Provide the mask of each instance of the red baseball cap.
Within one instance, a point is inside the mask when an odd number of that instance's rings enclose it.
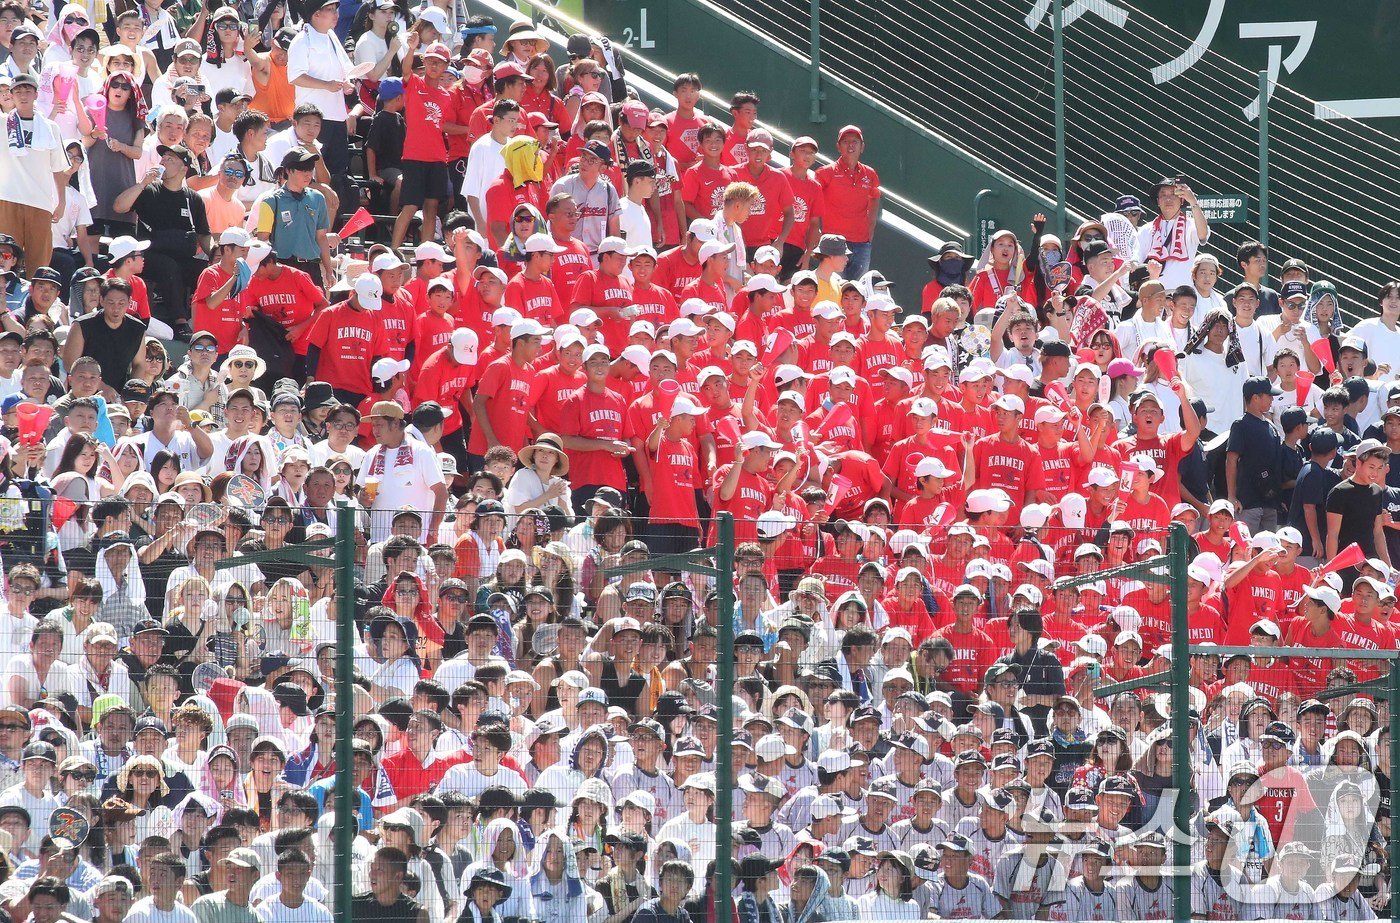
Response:
[[[847,125],[840,129],[838,136],[838,141],[842,140],[849,134],[855,134],[859,139],[863,140],[863,132],[858,126],[852,125]]]
[[[558,128],[558,123],[550,120],[545,114],[534,111],[526,113],[526,120],[528,128],[532,131],[542,127]]]
[[[526,76],[522,67],[517,63],[513,61],[507,60],[496,65],[492,72],[494,79],[500,80]]]
[[[447,62],[451,62],[451,53],[445,44],[438,42],[434,42],[419,52],[420,56],[425,58],[430,57],[434,57]]]

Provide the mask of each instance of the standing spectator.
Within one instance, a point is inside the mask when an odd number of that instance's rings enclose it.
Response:
[[[400,195],[400,210],[394,226],[391,246],[396,249],[402,244],[414,213],[422,206],[421,240],[436,239],[439,209],[446,211],[453,196],[447,164],[447,148],[443,132],[444,114],[450,107],[451,99],[445,85],[450,51],[439,41],[422,50],[423,76],[411,73],[403,79],[406,131],[402,161],[403,180]],[[418,48],[421,32],[410,31],[407,40],[407,60],[411,61]]]
[[[1335,558],[1339,550],[1354,543],[1358,544],[1368,559],[1377,558],[1389,567],[1390,561],[1384,531],[1388,516],[1384,515],[1384,479],[1391,450],[1377,440],[1368,439],[1358,443],[1351,454],[1355,463],[1354,472],[1332,489],[1327,498],[1326,560]],[[1348,585],[1357,573],[1353,567],[1342,573]]]
[[[1145,263],[1151,258],[1162,265],[1159,279],[1169,292],[1192,283],[1192,267],[1201,244],[1209,239],[1210,233],[1205,214],[1198,204],[1195,193],[1178,178],[1168,178],[1154,185],[1153,190],[1160,216],[1137,229],[1136,262]],[[1191,210],[1189,218],[1185,210],[1188,205]]]
[[[579,155],[577,173],[566,176],[557,181],[551,189],[551,196],[568,193],[577,204],[580,216],[572,235],[592,254],[596,255],[603,238],[618,236],[621,202],[616,188],[604,173],[613,163],[613,155],[606,142],[595,140],[584,144]]]
[[[865,146],[862,129],[853,125],[842,127],[838,135],[837,148],[840,156],[836,162],[818,170],[816,176],[824,195],[823,233],[842,235],[852,251],[844,273],[846,278],[860,278],[870,266],[873,236],[879,213],[880,184],[878,175],[874,169],[860,162]]]
[[[372,391],[370,377],[371,347],[379,326],[374,314],[382,307],[383,291],[379,277],[366,273],[355,281],[348,300],[321,311],[310,329],[306,364],[308,377],[329,383],[341,402],[356,408]]]
[[[293,148],[281,160],[281,170],[286,174],[283,183],[276,191],[263,198],[258,206],[257,237],[271,244],[273,252],[281,263],[305,272],[328,288],[335,279],[329,237],[331,223],[325,198],[318,190],[310,188],[314,170],[321,157],[302,148]]]
[[[49,263],[53,242],[52,224],[64,213],[69,164],[58,125],[37,113],[38,82],[34,76],[25,74],[13,79],[9,93],[14,107],[7,115],[4,143],[0,145],[0,229],[11,236],[26,255],[30,272]]]
[[[717,122],[706,122],[697,132],[697,150],[701,157],[682,171],[682,197],[684,202],[687,222],[702,218],[708,220],[722,207],[724,191],[735,180],[737,175],[733,167],[724,164],[722,158],[725,136],[725,131]]]
[[[820,148],[812,137],[802,136],[792,142],[789,156],[790,166],[782,171],[787,178],[792,196],[792,222],[786,236],[782,237],[782,257],[780,281],[788,282],[796,271],[808,269],[812,252],[821,237],[824,212],[824,193],[813,169]]]
[[[161,163],[118,197],[115,205],[120,211],[132,210],[151,245],[146,254],[146,277],[150,279],[153,305],[151,309],[152,333],[158,337],[187,339],[190,334],[190,296],[207,261],[196,257],[212,255],[213,245],[203,199],[188,187],[186,180],[195,165],[194,155],[184,145],[158,146]]]
[[[486,208],[486,192],[507,167],[502,151],[507,143],[517,134],[523,114],[518,101],[499,98],[492,104],[489,133],[484,133],[473,142],[467,158],[462,193],[478,229],[490,229]]]
[[[1265,378],[1253,377],[1246,380],[1243,387],[1245,415],[1231,424],[1226,457],[1226,475],[1228,498],[1238,512],[1239,519],[1253,531],[1277,530],[1280,498],[1284,477],[1282,452],[1283,445],[1276,429],[1267,417],[1273,398],[1283,393]]]
[[[340,0],[319,0],[309,12],[308,28],[303,29],[287,50],[287,76],[296,93],[296,105],[313,104],[319,109],[322,117],[319,137],[328,173],[342,203],[350,202],[348,176],[349,136],[347,128],[348,110],[344,97],[355,92],[355,85],[348,80],[352,64],[334,30],[339,20]]]
[[[473,471],[483,466],[487,450],[502,445],[517,453],[528,441],[528,406],[534,372],[532,364],[537,356],[545,330],[537,321],[527,319],[513,323],[509,332],[510,342],[509,351],[487,366],[478,385],[473,402],[475,421],[468,445],[468,459]]]
[[[372,406],[369,414],[375,443],[366,453],[356,478],[358,486],[371,488],[364,500],[370,505],[371,523],[369,538],[370,543],[388,540],[396,511],[406,507],[419,512],[419,542],[436,535],[446,508],[447,487],[436,455],[428,445],[406,433],[407,424],[403,408],[393,401],[379,401]],[[425,525],[422,521],[422,511],[431,513]]]

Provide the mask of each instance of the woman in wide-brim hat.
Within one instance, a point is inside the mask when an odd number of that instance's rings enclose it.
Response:
[[[561,437],[553,433],[541,433],[533,443],[520,450],[519,457],[522,467],[514,473],[503,497],[506,513],[510,515],[551,506],[567,510],[572,509],[571,486],[566,478],[569,468],[569,460],[564,450]]]

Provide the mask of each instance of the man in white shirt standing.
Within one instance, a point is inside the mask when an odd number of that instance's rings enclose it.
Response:
[[[1191,268],[1200,246],[1210,235],[1204,211],[1198,206],[1195,193],[1179,178],[1163,179],[1153,187],[1160,214],[1158,218],[1141,226],[1138,230],[1136,262],[1143,265],[1149,257],[1160,260],[1163,266],[1160,280],[1169,292],[1192,283]],[[1184,206],[1191,206],[1191,213],[1187,215]]]
[[[38,113],[35,108],[38,92],[38,80],[31,74],[22,74],[13,78],[11,91],[14,107],[6,123],[8,129],[0,141],[0,227],[10,234],[26,256],[29,271],[48,264],[53,248],[52,222],[63,214],[69,163],[58,126]]]
[[[355,85],[348,79],[352,64],[334,30],[339,18],[339,0],[318,0],[310,15],[309,28],[304,29],[288,48],[287,78],[295,89],[297,105],[314,104],[319,108],[322,118],[319,140],[325,165],[342,203],[348,202],[346,179],[348,172],[348,143],[346,94],[355,93]]]
[[[418,536],[420,541],[427,541],[427,536],[436,536],[445,511],[447,488],[436,453],[424,443],[407,435],[403,406],[390,401],[379,401],[373,405],[370,415],[376,445],[367,451],[360,467],[357,483],[367,490],[371,511],[371,543],[384,541],[389,537],[394,513],[404,507],[422,512],[431,511],[426,530]]]
[[[508,99],[499,99],[492,110],[490,132],[473,142],[468,156],[462,191],[478,228],[488,227],[485,206],[486,189],[505,171],[505,161],[501,152],[507,142],[516,135],[523,112],[518,102]]]
[[[631,160],[625,168],[626,195],[620,204],[619,219],[619,232],[627,242],[629,249],[652,246],[653,238],[651,209],[656,189],[656,171],[654,166],[646,160]]]

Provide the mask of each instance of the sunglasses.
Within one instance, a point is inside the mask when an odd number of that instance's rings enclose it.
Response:
[[[256,368],[257,364],[255,360],[236,360],[232,362],[232,368],[249,369]]]
[[[460,592],[451,592],[443,594],[443,598],[453,602],[462,603],[466,602],[469,599],[468,594]]]
[[[240,24],[236,21],[230,20],[223,20],[215,24],[215,28],[221,30],[237,30],[240,28]]]
[[[353,473],[353,469],[340,467],[333,469],[333,474],[340,476],[351,476]]]
[[[66,17],[63,20],[64,24],[72,24],[89,25],[85,17],[75,15]]]
[[[131,771],[131,776],[134,778],[158,778],[160,775],[159,771],[147,769],[140,769]]]
[[[415,587],[401,587],[396,589],[396,595],[406,597],[419,595],[419,590]]]
[[[87,782],[93,782],[97,777],[96,771],[69,771],[66,775],[71,778]]]
[[[12,584],[11,588],[16,594],[25,595],[34,595],[38,590],[37,586],[30,585]]]
[[[282,516],[264,516],[262,521],[266,524],[289,524],[292,519],[288,516]]]
[[[236,168],[225,168],[222,172],[224,176],[241,179],[245,179],[248,173]]]
[[[197,345],[190,347],[191,351],[213,353],[217,352],[217,347],[212,345]],[[242,175],[235,172],[225,171],[225,175]]]

